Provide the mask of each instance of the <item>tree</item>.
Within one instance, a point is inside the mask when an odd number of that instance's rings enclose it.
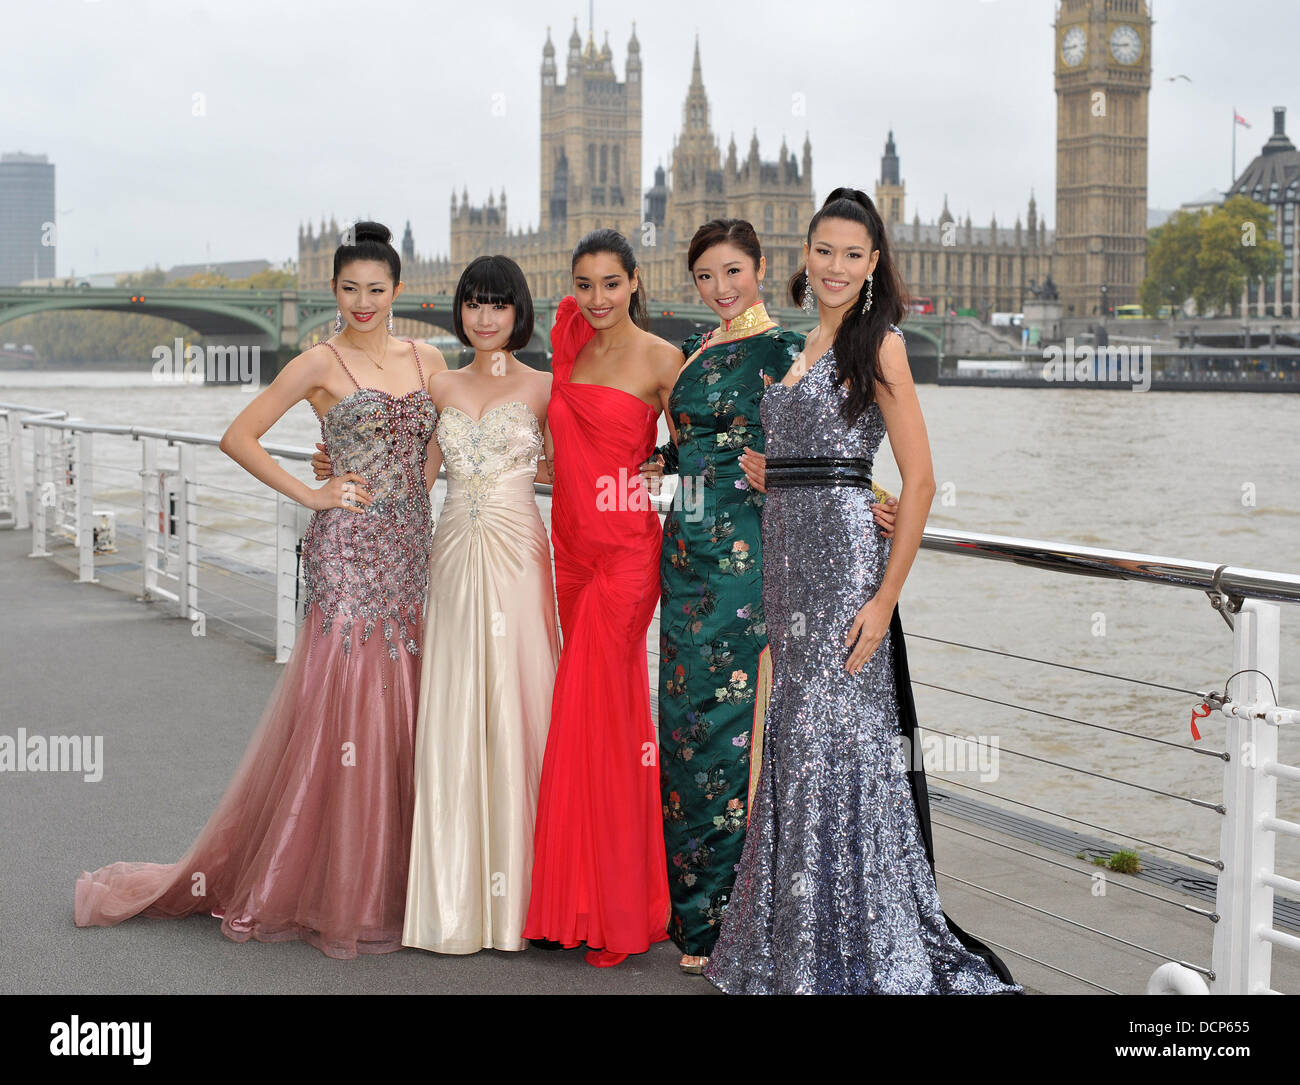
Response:
[[[1235,196],[1213,210],[1196,212],[1178,211],[1167,223],[1150,231],[1148,249],[1148,276],[1141,287],[1141,300],[1146,315],[1155,315],[1163,304],[1181,305],[1190,298],[1195,300],[1198,312],[1232,313],[1246,283],[1272,273],[1281,259],[1281,246],[1270,238],[1275,226],[1273,209],[1242,196]]]
[[[1246,282],[1272,274],[1282,257],[1281,244],[1269,238],[1275,228],[1272,208],[1243,196],[1235,196],[1203,218],[1200,224],[1200,250],[1197,257],[1198,271],[1197,289],[1194,293],[1198,311],[1230,311],[1240,298]]]
[[[239,284],[251,289],[269,289],[273,290],[296,289],[298,285],[296,273],[272,269],[268,269],[256,273],[244,280]]]
[[[1147,263],[1148,274],[1141,287],[1140,301],[1147,316],[1155,316],[1163,305],[1169,304],[1171,298],[1178,298],[1177,305],[1193,296],[1196,288],[1197,256],[1199,249],[1199,223],[1204,213],[1179,210],[1166,223],[1151,230],[1149,236]]]

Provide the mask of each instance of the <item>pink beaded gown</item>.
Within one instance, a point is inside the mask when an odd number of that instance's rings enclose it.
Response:
[[[401,949],[413,810],[413,746],[430,541],[430,507],[423,466],[436,414],[415,352],[421,387],[401,396],[357,385],[319,421],[336,475],[352,471],[365,478],[374,501],[363,514],[338,508],[315,512],[303,544],[308,609],[291,655],[230,784],[192,848],[175,864],[119,862],[80,876],[74,889],[77,926],[110,926],[132,916],[177,917],[206,912],[222,919],[221,931],[235,941],[303,940],[334,959]]]

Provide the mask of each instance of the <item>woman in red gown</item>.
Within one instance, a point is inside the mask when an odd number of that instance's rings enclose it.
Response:
[[[611,229],[585,236],[573,253],[574,295],[561,302],[553,331],[553,389],[548,413],[547,454],[553,470],[552,523],[557,601],[563,638],[539,793],[530,902],[524,936],[570,948],[585,941],[589,964],[609,967],[665,938],[669,906],[659,787],[658,741],[650,715],[646,636],[659,596],[660,523],[638,469],[655,448],[658,417],[683,359],[679,349],[643,330],[644,302],[633,253],[626,239]]]

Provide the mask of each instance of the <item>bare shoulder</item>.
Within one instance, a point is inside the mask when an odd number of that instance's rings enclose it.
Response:
[[[529,404],[539,415],[539,421],[544,422],[552,390],[552,375],[547,372],[536,370],[524,363],[527,370],[523,377],[522,387],[524,391],[523,396]]]
[[[289,361],[280,372],[289,374],[292,379],[299,381],[306,380],[313,386],[318,386],[326,379],[331,369],[338,364],[336,356],[323,341],[317,343],[306,349]]]
[[[426,342],[413,341],[421,362],[430,373],[446,371],[448,367],[444,357],[440,350],[435,346]]]
[[[684,356],[679,347],[659,337],[647,332],[646,337],[646,352],[657,370],[670,371],[674,376],[684,361]]]
[[[879,355],[881,369],[886,379],[892,384],[897,380],[903,378],[911,383],[911,372],[906,349],[902,336],[891,330],[886,334],[880,346]]]
[[[457,371],[449,369],[444,368],[431,372],[427,381],[427,390],[435,405],[440,405],[444,402],[446,397],[455,385]]]
[[[524,375],[525,386],[529,389],[529,393],[536,393],[541,395],[545,398],[549,398],[550,391],[552,384],[552,374],[545,371],[534,369],[524,362],[526,371]]]

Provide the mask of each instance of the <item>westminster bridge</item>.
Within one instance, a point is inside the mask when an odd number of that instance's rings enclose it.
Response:
[[[167,319],[191,328],[207,344],[224,348],[259,347],[261,379],[269,382],[288,361],[331,330],[337,307],[333,293],[326,290],[197,289],[174,287],[0,287],[0,325],[30,315],[76,310],[130,313]],[[651,302],[648,312],[651,331],[674,343],[696,331],[717,325],[717,317],[704,303]],[[943,349],[945,324],[952,321],[936,316],[911,316],[907,322],[909,351],[918,380],[933,380]],[[394,319],[415,321],[448,335],[454,335],[450,294],[419,294],[407,290],[395,301]],[[534,298],[536,320],[533,339],[521,353],[535,363],[549,357],[549,334],[561,297]],[[768,307],[773,320],[794,331],[807,332],[814,326],[816,318],[796,307]]]

